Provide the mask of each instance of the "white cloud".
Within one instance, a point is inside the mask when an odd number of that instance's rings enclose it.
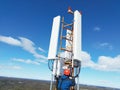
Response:
[[[119,55],[115,57],[114,58],[105,56],[100,56],[98,59],[98,65],[97,69],[101,69],[100,70],[102,69],[106,71],[120,71],[120,55]]]
[[[44,60],[35,60],[40,63],[44,63],[47,64],[48,63],[47,59],[46,61]]]
[[[41,55],[37,53],[36,53],[33,55],[37,58],[41,58],[42,59],[47,60],[47,57],[43,55]]]
[[[21,42],[18,40],[11,37],[1,36],[0,34],[0,41],[8,44],[17,46],[21,46]]]
[[[36,53],[35,49],[37,48],[34,47],[34,43],[30,40],[26,38],[22,37],[19,37],[21,41],[21,47],[25,50],[33,54],[34,54]]]
[[[36,61],[33,61],[29,59],[25,60],[23,59],[19,59],[13,58],[13,61],[20,62],[28,64],[40,65],[40,63]]]
[[[99,27],[94,27],[94,29],[92,30],[96,31],[100,31],[102,29]]]
[[[108,46],[110,44],[106,43],[101,43],[100,46]]]
[[[47,59],[47,57],[36,52],[36,48],[34,43],[30,40],[26,38],[23,37],[19,37],[19,39],[17,39],[10,37],[4,36],[0,36],[0,41],[6,43],[10,45],[18,46],[22,48],[32,54],[34,54],[32,55],[36,58]],[[39,49],[43,50],[43,49],[39,47]]]
[[[105,43],[107,42],[103,43],[100,43],[99,46],[101,47],[105,47],[111,50],[112,48],[113,50],[113,46],[109,43]]]
[[[111,84],[111,82],[106,80],[101,80],[97,81],[100,82],[102,84]]]
[[[25,50],[31,53],[32,53],[35,58],[41,58],[46,60],[48,58],[46,56],[39,54],[36,52],[35,44],[30,40],[26,38],[20,37],[21,43],[22,43],[21,47]],[[39,46],[39,48],[40,48],[40,47]],[[42,49],[42,48],[41,47],[41,49]]]
[[[81,53],[82,61],[82,67],[94,67],[96,65],[91,59],[90,53],[89,55],[88,53],[84,51]]]
[[[43,52],[47,52],[45,50],[40,47],[37,49]]]
[[[98,58],[98,62],[96,63],[92,61],[94,60],[91,60],[91,58],[90,54],[89,54],[86,52],[82,52],[82,67],[89,67],[97,70],[106,71],[115,71],[120,72],[120,55],[117,56],[113,58],[112,57],[104,56],[99,56]]]
[[[17,69],[18,70],[23,68],[19,66],[13,66],[10,68],[15,69]]]
[[[109,43],[105,42],[102,43],[99,42],[95,43],[95,48],[100,49],[106,49],[113,50],[113,46]]]
[[[0,65],[0,69],[7,69],[18,70],[22,69],[22,67],[13,65]]]

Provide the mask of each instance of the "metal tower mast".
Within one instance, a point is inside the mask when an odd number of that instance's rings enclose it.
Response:
[[[60,17],[61,18],[60,16],[58,16],[53,19],[53,23],[51,36],[49,49],[48,58],[48,65],[50,69],[52,72],[52,77],[51,81],[50,90],[56,90],[59,76],[63,75],[63,69],[68,68],[70,69],[72,73],[71,72],[71,77],[76,79],[77,84],[76,85],[74,88],[73,86],[71,90],[79,90],[79,76],[81,65],[81,50],[82,46],[81,39],[82,41],[81,30],[81,14],[80,12],[76,10],[74,13],[71,9],[72,8],[68,8],[68,13],[72,14],[74,16],[73,20],[74,21],[69,24],[65,22],[64,18],[63,16],[61,21]],[[61,25],[61,30],[60,27],[60,23]],[[55,81],[55,85],[54,85],[54,81]],[[56,84],[56,87],[53,87],[55,86]],[[60,32],[60,37],[59,35]],[[58,43],[59,41],[59,45]]]

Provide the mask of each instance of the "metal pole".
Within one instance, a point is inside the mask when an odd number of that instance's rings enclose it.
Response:
[[[52,90],[53,86],[53,74],[51,74],[51,81],[50,86],[50,90]]]
[[[79,75],[77,78],[77,90],[81,90],[79,88]]]

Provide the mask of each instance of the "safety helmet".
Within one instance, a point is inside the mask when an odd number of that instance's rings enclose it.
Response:
[[[65,69],[64,71],[64,75],[70,75],[70,70],[69,69]]]

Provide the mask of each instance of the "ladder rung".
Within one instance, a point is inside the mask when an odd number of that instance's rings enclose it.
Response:
[[[67,40],[72,41],[72,40],[67,38],[66,36],[62,36],[62,38]]]
[[[65,26],[63,27],[71,26],[74,24],[72,23],[70,24],[63,25]]]
[[[73,52],[70,50],[68,50],[64,48],[61,48],[61,50],[68,51],[69,52]]]

